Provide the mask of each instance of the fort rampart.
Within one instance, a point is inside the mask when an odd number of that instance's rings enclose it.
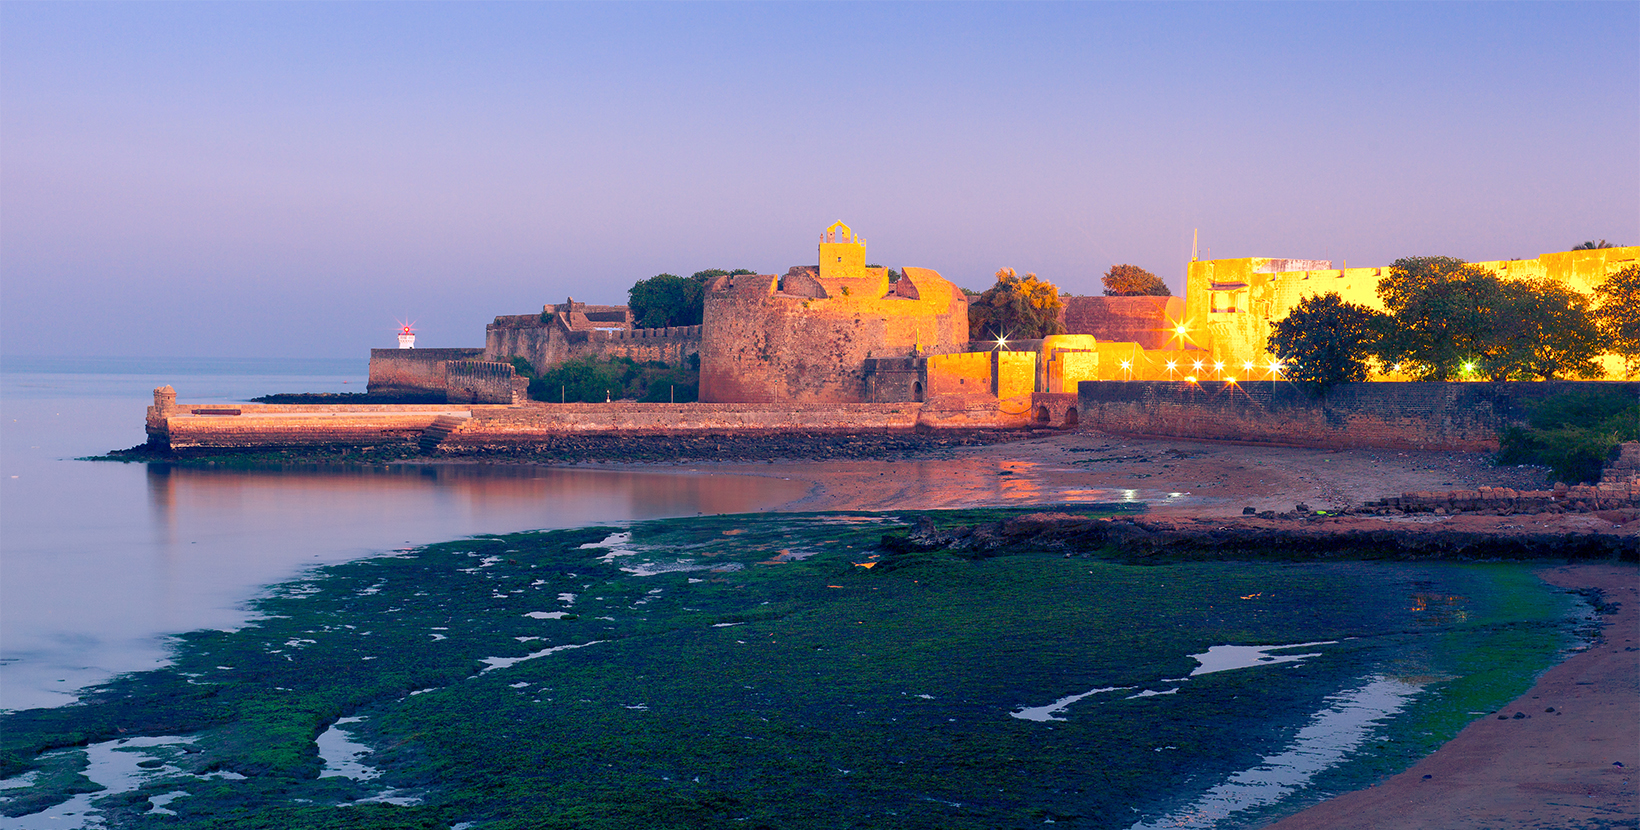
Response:
[[[1562,392],[1602,389],[1640,397],[1640,382],[1583,382],[1577,381],[1470,383],[1375,382],[1335,386],[1324,398],[1315,398],[1288,382],[1258,381],[1237,383],[1136,381],[1123,383],[1083,382],[1078,389],[1078,422],[1084,427],[1121,434],[1219,440],[1308,447],[1496,451],[1504,428],[1526,422],[1529,403]]]
[[[478,359],[484,357],[484,350],[473,348],[434,348],[430,349],[371,349],[368,383],[368,392],[416,391],[421,392],[444,392],[447,387],[447,363],[451,361]]]
[[[569,359],[585,357],[612,358],[628,358],[640,362],[656,361],[678,366],[700,350],[701,326],[654,328],[572,328],[564,314],[541,315],[510,315],[498,317],[486,327],[486,344],[482,352],[490,360],[507,361],[514,357],[523,357],[537,371],[544,371]]]
[[[447,363],[446,398],[449,403],[520,403],[527,399],[528,379],[519,375],[510,363],[485,360],[460,360]]]
[[[712,333],[701,348],[701,400],[721,402],[863,402],[870,399],[864,361],[869,359],[909,357],[921,354],[960,351],[967,344],[967,307],[965,295],[930,269],[906,267],[901,278],[891,285],[884,269],[862,269],[862,276],[831,277],[823,266],[818,272],[797,267],[784,276],[742,275],[719,278],[707,289],[704,326]],[[906,399],[917,400],[917,394],[907,391]]]

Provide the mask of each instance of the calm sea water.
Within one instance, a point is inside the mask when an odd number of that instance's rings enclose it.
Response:
[[[295,465],[245,471],[225,471],[75,460],[144,442],[143,415],[156,386],[171,384],[186,402],[238,401],[273,392],[364,391],[367,368],[364,360],[268,360],[7,358],[0,360],[0,709],[20,709],[69,703],[78,689],[120,673],[154,667],[166,658],[167,635],[203,628],[232,628],[246,620],[245,603],[262,589],[311,567],[464,536],[686,515],[748,512],[777,506],[803,496],[803,485],[776,479],[698,474],[686,469],[653,473],[483,465],[400,465],[344,468]]]

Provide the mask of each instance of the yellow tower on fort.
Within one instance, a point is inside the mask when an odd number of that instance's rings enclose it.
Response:
[[[855,279],[873,276],[866,268],[866,251],[865,240],[856,236],[850,227],[838,220],[823,232],[819,246],[819,275],[821,279]]]

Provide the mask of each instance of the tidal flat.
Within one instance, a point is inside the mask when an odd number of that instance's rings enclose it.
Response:
[[[1403,769],[1517,695],[1577,640],[1579,598],[1541,583],[1524,564],[1366,561],[1127,561],[1095,551],[890,552],[881,541],[923,515],[950,527],[1009,517],[1019,510],[718,516],[469,538],[316,569],[266,593],[251,623],[235,631],[197,631],[176,638],[171,664],[88,689],[74,705],[9,713],[0,718],[0,807],[10,827],[75,826],[94,814],[109,826],[350,828],[1019,827],[1251,826]],[[1095,516],[1117,508],[1081,505],[1073,510]],[[1280,766],[1297,755],[1325,762]]]

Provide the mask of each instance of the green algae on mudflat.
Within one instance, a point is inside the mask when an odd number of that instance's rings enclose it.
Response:
[[[236,632],[198,632],[179,638],[172,666],[116,679],[72,706],[7,714],[0,737],[8,777],[37,763],[38,752],[126,735],[194,735],[197,750],[176,763],[187,773],[230,771],[249,776],[240,782],[172,774],[103,805],[115,826],[444,827],[467,820],[484,827],[1013,827],[1053,821],[1091,827],[1127,826],[1272,753],[1338,690],[1372,674],[1416,678],[1422,690],[1359,754],[1317,778],[1317,788],[1345,788],[1405,766],[1456,731],[1467,712],[1495,708],[1524,689],[1567,639],[1566,600],[1516,565],[1245,562],[1180,562],[1139,566],[1059,553],[1015,552],[977,560],[935,552],[877,569],[881,536],[904,528],[902,515],[854,513],[714,517],[468,539],[320,569],[257,602],[261,617]],[[1322,642],[1314,659],[1193,677],[1169,695],[1089,697],[1047,722],[1024,721],[1011,713],[1100,687],[1162,690],[1211,645]],[[323,777],[314,738],[342,716],[363,717],[349,729],[371,748],[379,780]],[[72,794],[74,773],[34,787],[0,791],[0,809],[11,815]],[[417,805],[356,804],[389,789],[419,795]],[[148,812],[149,796],[180,791],[165,817]],[[1005,517],[990,511],[938,516],[951,524]]]

